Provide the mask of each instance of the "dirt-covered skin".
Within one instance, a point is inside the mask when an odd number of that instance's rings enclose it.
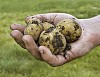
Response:
[[[61,21],[56,25],[56,28],[60,29],[61,33],[65,36],[68,43],[71,43],[77,40],[78,40],[78,39],[81,35],[82,31],[80,25],[73,19],[65,19]]]
[[[30,24],[25,28],[24,33],[26,35],[31,35],[35,41],[39,38],[40,34],[41,33],[43,29],[42,25],[38,24]]]
[[[65,49],[67,42],[66,44],[66,40],[63,34],[60,33],[58,29],[52,28],[50,28],[42,32],[39,39],[39,43],[41,46],[45,46],[49,48],[53,54],[58,54],[56,53],[61,52]]]

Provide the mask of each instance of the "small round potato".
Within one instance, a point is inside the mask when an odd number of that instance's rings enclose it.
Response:
[[[56,53],[60,52],[64,51],[65,48],[67,43],[65,38],[64,35],[59,32],[59,30],[51,27],[51,28],[48,29],[42,32],[39,38],[39,45],[45,46],[49,48],[53,54],[58,54]]]
[[[36,42],[38,38],[39,38],[40,34],[41,33],[43,29],[42,25],[38,24],[30,24],[25,28],[24,33],[26,35],[31,35]]]
[[[78,39],[81,35],[82,31],[80,26],[75,20],[71,19],[65,19],[63,20],[56,25],[56,29],[57,27],[60,31],[65,37],[68,43],[71,43],[77,40],[78,40]]]
[[[41,24],[43,23],[37,18],[32,17],[34,16],[29,16],[27,17],[26,17],[25,21],[27,25],[32,24],[38,24],[36,25]]]
[[[43,22],[42,25],[43,23],[43,29],[46,30],[52,27],[56,27],[55,26],[47,22]]]

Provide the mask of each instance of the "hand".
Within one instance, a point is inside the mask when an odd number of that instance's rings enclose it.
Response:
[[[100,19],[100,16],[94,17],[95,18],[85,19],[78,19],[75,17],[69,14],[61,13],[49,13],[47,14],[40,14],[32,16],[35,17],[41,20],[42,21],[46,21],[55,25],[60,21],[67,18],[75,19],[80,25],[82,29],[82,33],[80,39],[75,42],[71,44],[71,48],[72,47],[70,51],[66,50],[65,52],[66,52],[65,58],[63,55],[60,55],[64,53],[56,54],[58,55],[53,55],[50,50],[46,47],[44,46],[40,46],[38,47],[31,36],[29,35],[23,35],[23,33],[25,28],[26,27],[19,24],[12,24],[11,27],[11,31],[12,29],[11,35],[18,44],[23,48],[28,50],[30,54],[34,56],[34,57],[38,59],[46,62],[52,66],[59,66],[64,64],[77,58],[85,55],[86,54],[93,48],[100,44],[100,24],[97,22],[100,22],[100,20],[97,19]],[[28,19],[28,17],[25,18]]]

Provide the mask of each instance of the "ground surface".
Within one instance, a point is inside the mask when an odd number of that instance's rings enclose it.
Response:
[[[69,13],[77,17],[78,18],[85,18],[92,17],[96,15],[100,14],[100,0],[0,0],[0,77],[100,77],[100,47],[97,47],[90,52],[90,53],[83,57],[79,59],[73,61],[69,63],[59,67],[52,67],[47,64],[43,62],[41,62],[33,58],[27,51],[23,49],[18,45],[15,42],[11,37],[10,35],[9,35],[11,31],[10,28],[9,28],[12,23],[20,23],[25,25],[24,18],[29,15],[32,15],[40,13],[60,12]]]

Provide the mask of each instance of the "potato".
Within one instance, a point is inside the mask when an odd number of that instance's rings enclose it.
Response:
[[[35,41],[37,41],[40,35],[40,34],[43,30],[43,26],[39,24],[30,24],[25,28],[24,33],[26,35],[31,35]]]
[[[65,48],[67,43],[65,38],[64,35],[59,32],[59,30],[51,27],[51,28],[48,29],[42,32],[39,38],[39,45],[48,47],[51,51],[53,54],[58,54],[56,53],[60,52],[64,51]]]
[[[47,22],[43,22],[42,25],[43,23],[43,29],[46,30],[52,27],[56,27],[55,26]]]
[[[65,36],[68,43],[71,43],[77,41],[75,40],[79,40],[78,39],[81,35],[82,31],[80,26],[75,20],[71,19],[65,19],[63,20],[56,25],[56,28],[60,30],[61,33]]]
[[[37,18],[32,17],[34,16],[29,16],[27,17],[26,17],[25,21],[27,25],[32,24],[38,24],[36,25],[41,24],[43,23]]]

